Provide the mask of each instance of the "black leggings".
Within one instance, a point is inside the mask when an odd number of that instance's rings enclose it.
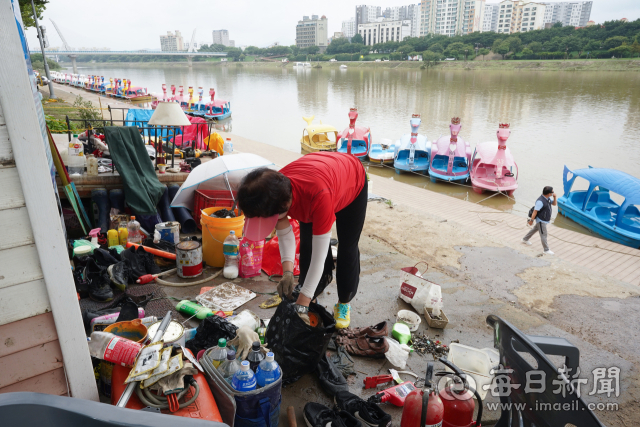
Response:
[[[366,181],[364,186],[357,197],[347,206],[336,214],[336,221],[337,237],[339,242],[336,266],[336,279],[340,303],[349,303],[357,293],[360,271],[360,254],[358,246],[366,215],[368,195],[368,185]],[[303,284],[310,265],[312,252],[312,223],[300,223],[300,258],[299,262],[300,270],[299,283]],[[330,247],[325,261],[323,273],[314,294],[314,299],[321,293],[332,280],[334,265],[332,253]]]

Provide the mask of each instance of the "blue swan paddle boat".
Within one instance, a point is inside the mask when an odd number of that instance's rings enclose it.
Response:
[[[426,136],[417,134],[421,123],[420,114],[413,114],[410,121],[411,129],[411,134],[406,134],[402,136],[400,140],[396,141],[395,147],[396,151],[394,161],[395,172],[399,174],[404,171],[411,172],[422,173],[426,174],[428,170],[431,150],[431,146]]]

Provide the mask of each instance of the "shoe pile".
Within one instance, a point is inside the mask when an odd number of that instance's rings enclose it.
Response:
[[[347,390],[337,391],[334,400],[336,405],[335,409],[331,409],[321,404],[313,402],[307,403],[304,408],[303,415],[308,427],[390,427],[392,420],[391,416],[382,410],[377,404],[368,402],[353,394]]]
[[[385,354],[389,349],[389,345],[385,338],[388,334],[388,327],[386,322],[382,322],[376,325],[364,328],[348,328],[339,330],[336,340],[336,344],[343,346],[349,354],[360,356],[375,358],[383,358]]]

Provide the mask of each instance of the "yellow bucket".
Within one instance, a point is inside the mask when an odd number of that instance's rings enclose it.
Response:
[[[215,267],[224,267],[223,242],[230,233],[231,230],[235,231],[236,236],[241,240],[244,224],[244,214],[234,218],[217,218],[209,216],[214,212],[223,209],[227,209],[224,207],[203,208],[201,219],[203,246],[203,259],[207,265]]]

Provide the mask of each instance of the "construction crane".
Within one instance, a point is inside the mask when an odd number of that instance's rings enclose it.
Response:
[[[50,19],[63,44],[64,50],[68,51],[72,51],[75,50],[70,47],[66,41],[62,33],[56,23],[51,19]],[[68,56],[71,60],[72,63],[73,73],[76,74],[78,73],[76,60],[77,56],[75,55],[68,55]]]

